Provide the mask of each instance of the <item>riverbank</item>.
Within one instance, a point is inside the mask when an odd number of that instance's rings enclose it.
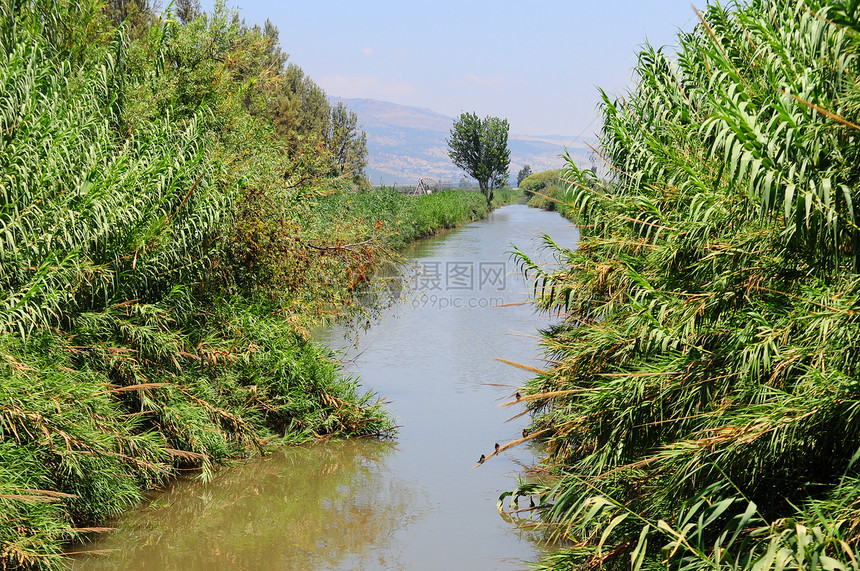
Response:
[[[193,329],[187,326],[192,318],[159,305],[121,304],[85,317],[82,324],[67,332],[40,331],[22,340],[10,334],[0,335],[1,371],[0,406],[4,436],[0,458],[0,542],[5,564],[51,569],[61,564],[64,544],[138,503],[144,490],[161,485],[176,474],[198,469],[204,479],[228,459],[258,454],[274,443],[295,443],[321,437],[380,434],[392,425],[372,394],[363,391],[355,380],[343,377],[326,350],[299,333],[301,325],[320,319],[310,303],[301,311],[286,312],[233,299],[220,299],[195,317]],[[361,286],[361,275],[372,275],[374,260],[383,259],[412,240],[486,216],[486,202],[478,193],[452,191],[418,198],[385,191],[337,192],[322,199],[306,235],[347,227],[362,240],[365,255],[345,258],[347,280],[333,280],[325,284],[327,299],[338,298],[345,312]],[[199,307],[187,289],[172,292],[173,307]],[[501,199],[513,200],[516,193],[497,193]],[[309,294],[308,290],[293,292],[293,300]]]
[[[474,469],[480,454],[491,455],[495,441],[503,444],[520,438],[525,417],[510,421],[511,409],[498,404],[513,400],[514,391],[531,374],[493,358],[501,357],[538,368],[542,366],[534,330],[549,327],[554,317],[537,315],[526,301],[529,289],[509,259],[510,243],[539,253],[539,232],[548,232],[559,243],[574,243],[578,232],[556,214],[516,205],[499,208],[489,217],[414,243],[403,252],[402,289],[372,322],[358,331],[346,322],[315,330],[315,338],[336,350],[347,372],[388,397],[386,407],[400,424],[396,439],[352,439],[276,449],[269,458],[253,459],[223,471],[205,487],[198,481],[177,484],[116,522],[118,530],[97,538],[85,549],[118,551],[76,559],[73,569],[212,569],[230,565],[240,568],[340,569],[413,568],[516,570],[542,553],[541,533],[522,530],[496,511],[498,493],[517,483],[516,469],[535,463],[540,447],[519,446],[504,450]],[[530,499],[520,497],[519,506],[527,507]],[[505,500],[504,512],[516,509]],[[438,267],[439,275],[426,273]]]
[[[527,200],[527,206],[557,212],[569,220],[574,220],[574,214],[569,203],[569,191],[570,181],[566,179],[564,170],[560,169],[535,173],[527,177],[520,183],[519,188],[524,194]]]
[[[376,190],[357,193],[339,193],[325,199],[319,205],[323,220],[333,220],[340,216],[345,216],[368,228],[378,226],[377,242],[385,247],[398,250],[417,240],[457,226],[486,217],[490,213],[482,193],[473,191],[450,190],[428,195],[413,196],[397,192],[389,188],[381,188]],[[493,208],[513,203],[521,198],[521,191],[510,189],[496,189],[494,193]]]

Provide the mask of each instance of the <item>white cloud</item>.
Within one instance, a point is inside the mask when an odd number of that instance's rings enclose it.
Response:
[[[375,53],[372,47],[363,47],[361,51],[363,55],[370,56],[374,54]]]
[[[406,95],[414,93],[415,89],[411,84],[395,79],[389,79],[372,76],[359,76],[335,75],[321,78],[316,82],[330,95],[348,98],[368,98],[385,100],[390,97]]]

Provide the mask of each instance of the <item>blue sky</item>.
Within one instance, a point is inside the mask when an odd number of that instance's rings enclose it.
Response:
[[[690,30],[698,19],[689,0],[534,0],[529,3],[497,0],[369,1],[304,0],[300,2],[266,2],[258,0],[228,0],[228,6],[238,9],[248,24],[263,23],[268,17],[279,29],[282,49],[331,96],[369,98],[430,109],[451,116],[467,111],[509,119],[512,133],[532,135],[594,135],[599,128],[597,119],[598,85],[610,93],[622,94],[632,86],[631,73],[639,47],[645,44],[674,46],[678,30]],[[204,9],[211,9],[212,0],[203,2]],[[703,7],[703,0],[695,0],[696,6]]]

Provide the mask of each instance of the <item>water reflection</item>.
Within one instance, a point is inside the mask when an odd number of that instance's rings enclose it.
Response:
[[[426,494],[416,485],[383,477],[391,453],[396,449],[396,443],[374,439],[313,444],[276,450],[272,456],[224,469],[207,485],[196,479],[179,480],[144,507],[124,519],[120,530],[83,549],[118,550],[106,557],[79,557],[74,568],[84,569],[282,569],[336,568],[348,561],[358,568],[368,567],[369,546],[384,546],[398,529],[421,517],[422,507],[428,505]]]

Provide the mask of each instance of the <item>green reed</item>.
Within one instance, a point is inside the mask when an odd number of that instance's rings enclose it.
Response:
[[[561,311],[566,321],[545,334],[545,345],[555,365],[525,388],[526,404],[535,413],[533,430],[547,430],[548,465],[559,477],[544,484],[524,484],[519,493],[541,493],[549,529],[572,546],[547,556],[539,568],[730,569],[856,569],[860,519],[857,472],[860,353],[856,352],[860,246],[855,207],[858,197],[860,4],[856,2],[760,0],[726,6],[708,5],[694,30],[680,34],[677,55],[647,47],[639,55],[636,87],[622,99],[604,95],[600,154],[606,162],[600,175],[570,165],[564,177],[570,181],[564,199],[583,232],[576,252],[547,241],[563,263],[562,269],[541,269],[520,251],[516,258],[534,281],[539,304],[547,311]]]

